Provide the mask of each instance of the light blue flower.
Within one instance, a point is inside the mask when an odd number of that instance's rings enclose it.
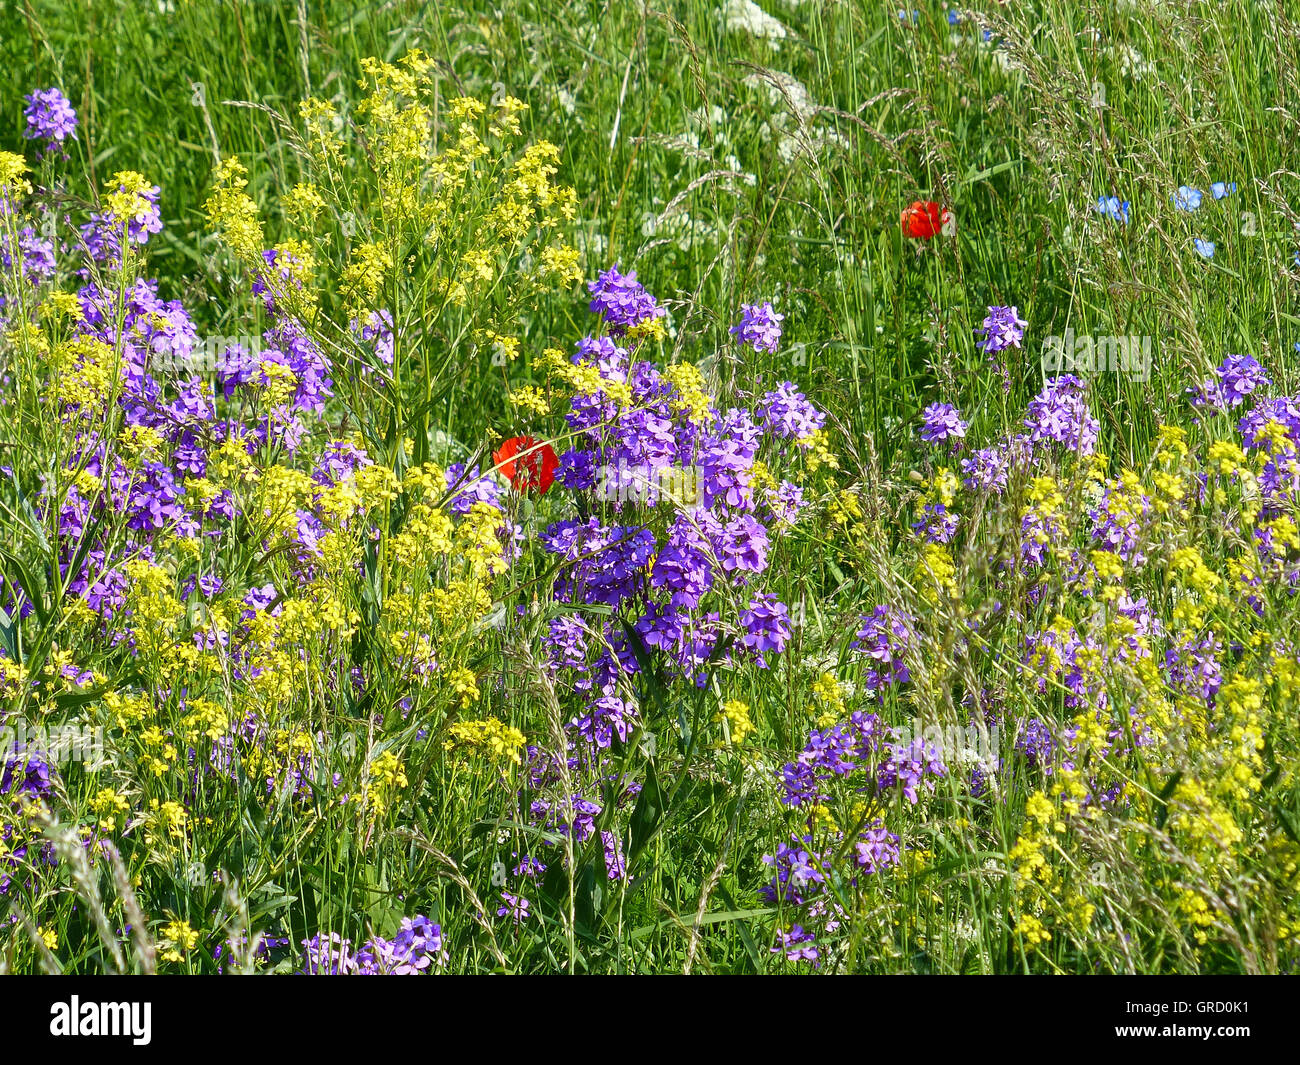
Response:
[[[1203,194],[1199,189],[1184,185],[1179,187],[1174,199],[1174,204],[1177,209],[1190,212],[1198,209],[1201,205]]]
[[[1127,224],[1130,201],[1122,201],[1116,196],[1100,197],[1093,209],[1115,220]]]
[[[1237,183],[1215,182],[1211,184],[1211,192],[1215,200],[1223,199],[1231,193],[1237,191]]]
[[[1216,249],[1216,244],[1199,238],[1194,238],[1194,246],[1196,251],[1204,258],[1208,260],[1214,256]]]

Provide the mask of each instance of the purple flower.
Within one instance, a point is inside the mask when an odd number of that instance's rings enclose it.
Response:
[[[32,227],[24,227],[18,234],[19,259],[23,276],[34,284],[52,277],[57,267],[54,240],[41,238]],[[11,270],[13,262],[8,235],[0,230],[0,265],[7,271]],[[0,306],[3,306],[3,297],[0,297]]]
[[[975,331],[983,336],[979,345],[986,353],[991,354],[1012,346],[1020,347],[1027,321],[1018,318],[1018,309],[1014,306],[991,306],[981,326]]]
[[[1031,443],[1055,441],[1082,455],[1092,455],[1100,432],[1100,424],[1089,412],[1084,395],[1084,383],[1072,373],[1052,378],[1046,383],[1042,391],[1029,405],[1024,422]]]
[[[768,496],[768,505],[776,522],[782,525],[789,526],[796,524],[799,514],[807,504],[802,487],[787,481],[782,481],[776,490]]]
[[[37,90],[25,97],[28,105],[24,110],[26,125],[24,136],[29,139],[46,141],[48,146],[63,143],[66,138],[75,136],[75,131],[78,124],[77,116],[69,101],[57,87],[44,90]]]
[[[917,788],[921,785],[926,776],[941,777],[946,775],[947,770],[934,746],[917,737],[909,744],[888,744],[889,756],[877,772],[877,787],[881,792],[898,785],[909,802],[914,805],[919,799]]]
[[[736,337],[740,343],[748,345],[758,352],[766,352],[771,353],[776,351],[782,334],[780,323],[784,320],[784,315],[775,312],[769,301],[762,304],[742,304],[742,317],[740,322],[730,328],[730,333]]]
[[[921,435],[922,439],[928,442],[940,442],[950,439],[956,439],[964,437],[968,428],[968,423],[962,420],[958,411],[953,405],[944,403],[933,403],[923,410],[923,425]]]
[[[911,678],[905,662],[905,655],[912,641],[910,621],[902,612],[886,605],[878,605],[871,614],[861,616],[862,623],[850,647],[876,662],[870,681],[873,688],[877,689],[896,683],[905,683]]]
[[[784,381],[775,390],[765,393],[757,410],[760,422],[766,431],[779,437],[799,439],[806,439],[824,426],[827,416],[817,409],[792,382]]]
[[[548,634],[542,641],[547,651],[547,658],[552,667],[581,669],[586,665],[588,628],[582,619],[572,614],[565,614],[551,619]]]
[[[793,962],[809,962],[816,966],[820,964],[820,951],[815,945],[815,934],[807,931],[799,924],[794,924],[788,932],[778,932],[778,945],[770,948],[770,953],[783,953],[787,960]]]
[[[1266,372],[1259,362],[1250,355],[1240,354],[1229,354],[1221,365],[1213,371],[1214,377],[1203,381],[1200,385],[1188,390],[1193,396],[1192,405],[1221,412],[1237,407],[1251,394],[1259,388],[1268,386],[1271,382]]]
[[[1016,749],[1024,755],[1031,766],[1050,770],[1055,743],[1050,729],[1038,718],[1031,718],[1025,725],[1015,744]]]
[[[900,859],[899,836],[888,831],[880,820],[876,820],[873,824],[863,829],[858,840],[854,845],[854,861],[861,871],[868,874],[873,874],[897,865]]]
[[[955,536],[960,524],[959,516],[949,511],[943,503],[927,503],[923,509],[922,517],[911,526],[924,540],[931,543],[946,544],[951,542]]]
[[[481,502],[500,509],[500,486],[496,481],[488,477],[482,477],[477,466],[468,471],[463,463],[452,463],[445,472],[446,487],[454,492],[449,505],[455,513],[463,515],[468,514],[475,504]]]
[[[797,838],[792,840],[792,844],[780,844],[775,855],[764,855],[762,861],[776,871],[771,882],[759,892],[771,902],[782,901],[798,905],[803,903],[808,896],[818,893],[827,880],[824,871],[827,864],[826,859],[820,855],[812,854],[803,847],[804,841]]]
[[[528,920],[531,914],[530,909],[530,901],[525,897],[512,894],[502,890],[501,895],[503,903],[496,911],[496,915],[500,917],[511,917],[517,924],[521,924]]]
[[[344,939],[337,933],[332,933],[324,938],[318,933],[309,940],[303,940],[305,962],[301,974],[318,975],[351,975],[359,972],[358,954],[352,948],[351,940]]]
[[[90,221],[80,227],[79,231],[85,252],[93,261],[116,266],[121,260],[121,224],[109,212],[91,213]],[[157,185],[142,192],[143,203],[136,215],[127,222],[127,240],[128,244],[145,245],[151,236],[161,231],[162,225],[161,213],[158,204],[160,190]]]
[[[617,333],[641,322],[661,316],[665,313],[655,300],[636,279],[636,271],[631,271],[624,276],[615,265],[587,285],[593,297],[589,305],[590,311],[601,315]]]
[[[964,475],[963,483],[967,488],[976,489],[998,494],[1006,489],[1010,460],[1009,447],[990,447],[976,450],[971,458],[961,460],[961,468]]]
[[[349,326],[362,342],[371,343],[378,358],[386,365],[391,366],[394,358],[394,343],[393,320],[390,311],[382,309],[367,313],[363,320],[353,319]]]
[[[790,636],[791,630],[787,607],[772,594],[764,593],[756,596],[750,601],[749,608],[741,614],[740,620],[745,632],[742,642],[748,648],[756,652],[762,663],[762,655],[769,650],[780,654]]]
[[[50,766],[45,756],[35,752],[19,753],[5,762],[3,773],[0,773],[0,794],[8,794],[12,791],[22,794],[34,799],[41,799],[48,795],[54,786],[50,778]]]
[[[637,724],[638,717],[635,705],[614,694],[606,694],[595,700],[587,714],[572,721],[568,724],[584,739],[598,749],[608,749],[611,745],[615,734],[624,743]]]

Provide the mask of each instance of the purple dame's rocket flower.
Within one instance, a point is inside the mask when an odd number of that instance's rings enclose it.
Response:
[[[1027,321],[1018,318],[1018,308],[1014,306],[990,306],[987,315],[982,324],[976,331],[982,338],[979,345],[986,353],[991,354],[1012,346],[1020,347]]]
[[[1192,395],[1193,406],[1220,411],[1225,411],[1239,406],[1248,396],[1261,387],[1268,387],[1270,380],[1261,364],[1249,354],[1228,354],[1220,366],[1213,371],[1214,376],[1203,381],[1197,386],[1188,390]]]
[[[964,437],[968,428],[968,423],[961,419],[960,414],[953,405],[944,403],[933,403],[924,409],[923,416],[922,439],[928,442],[940,442]]]
[[[48,147],[57,144],[61,145],[69,137],[75,138],[75,131],[79,121],[69,101],[57,87],[45,90],[37,90],[25,97],[28,105],[24,110],[26,125],[24,136],[28,139],[46,141]]]
[[[749,604],[749,609],[742,613],[740,620],[745,632],[743,639],[744,645],[760,654],[770,650],[780,654],[791,634],[790,622],[786,606],[772,594],[764,593],[754,597]]]
[[[1092,454],[1100,432],[1100,424],[1089,412],[1085,398],[1083,382],[1072,373],[1050,379],[1040,393],[1029,405],[1024,422],[1029,442],[1036,444],[1048,441],[1056,441],[1084,456]]]
[[[656,304],[654,297],[636,280],[636,271],[630,271],[624,276],[615,265],[587,285],[593,297],[589,306],[592,312],[602,315],[617,333],[644,321],[661,316],[666,312]]]
[[[736,337],[740,343],[748,345],[758,352],[776,352],[782,333],[780,324],[784,319],[784,315],[775,312],[770,301],[762,304],[742,304],[742,317],[740,322],[730,328],[730,333]]]

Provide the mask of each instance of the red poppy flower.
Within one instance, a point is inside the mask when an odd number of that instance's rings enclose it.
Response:
[[[547,492],[553,483],[559,463],[555,452],[550,444],[529,436],[518,436],[506,440],[493,456],[495,464],[516,490],[525,491],[535,488],[542,493]]]
[[[951,231],[953,216],[951,211],[932,201],[914,201],[901,214],[901,224],[904,235],[910,238],[929,240],[941,232],[947,234]]]

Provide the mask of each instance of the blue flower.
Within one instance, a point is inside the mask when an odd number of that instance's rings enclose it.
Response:
[[[1177,209],[1188,212],[1197,210],[1201,205],[1203,194],[1199,189],[1184,185],[1179,187],[1174,199],[1174,204]]]
[[[1115,220],[1127,224],[1130,201],[1122,201],[1116,196],[1100,197],[1093,209]]]
[[[1219,200],[1224,198],[1237,190],[1237,183],[1215,182],[1211,184],[1211,192],[1214,199]]]
[[[1199,238],[1194,238],[1194,243],[1195,249],[1204,259],[1210,259],[1214,256],[1216,249],[1216,244]]]

